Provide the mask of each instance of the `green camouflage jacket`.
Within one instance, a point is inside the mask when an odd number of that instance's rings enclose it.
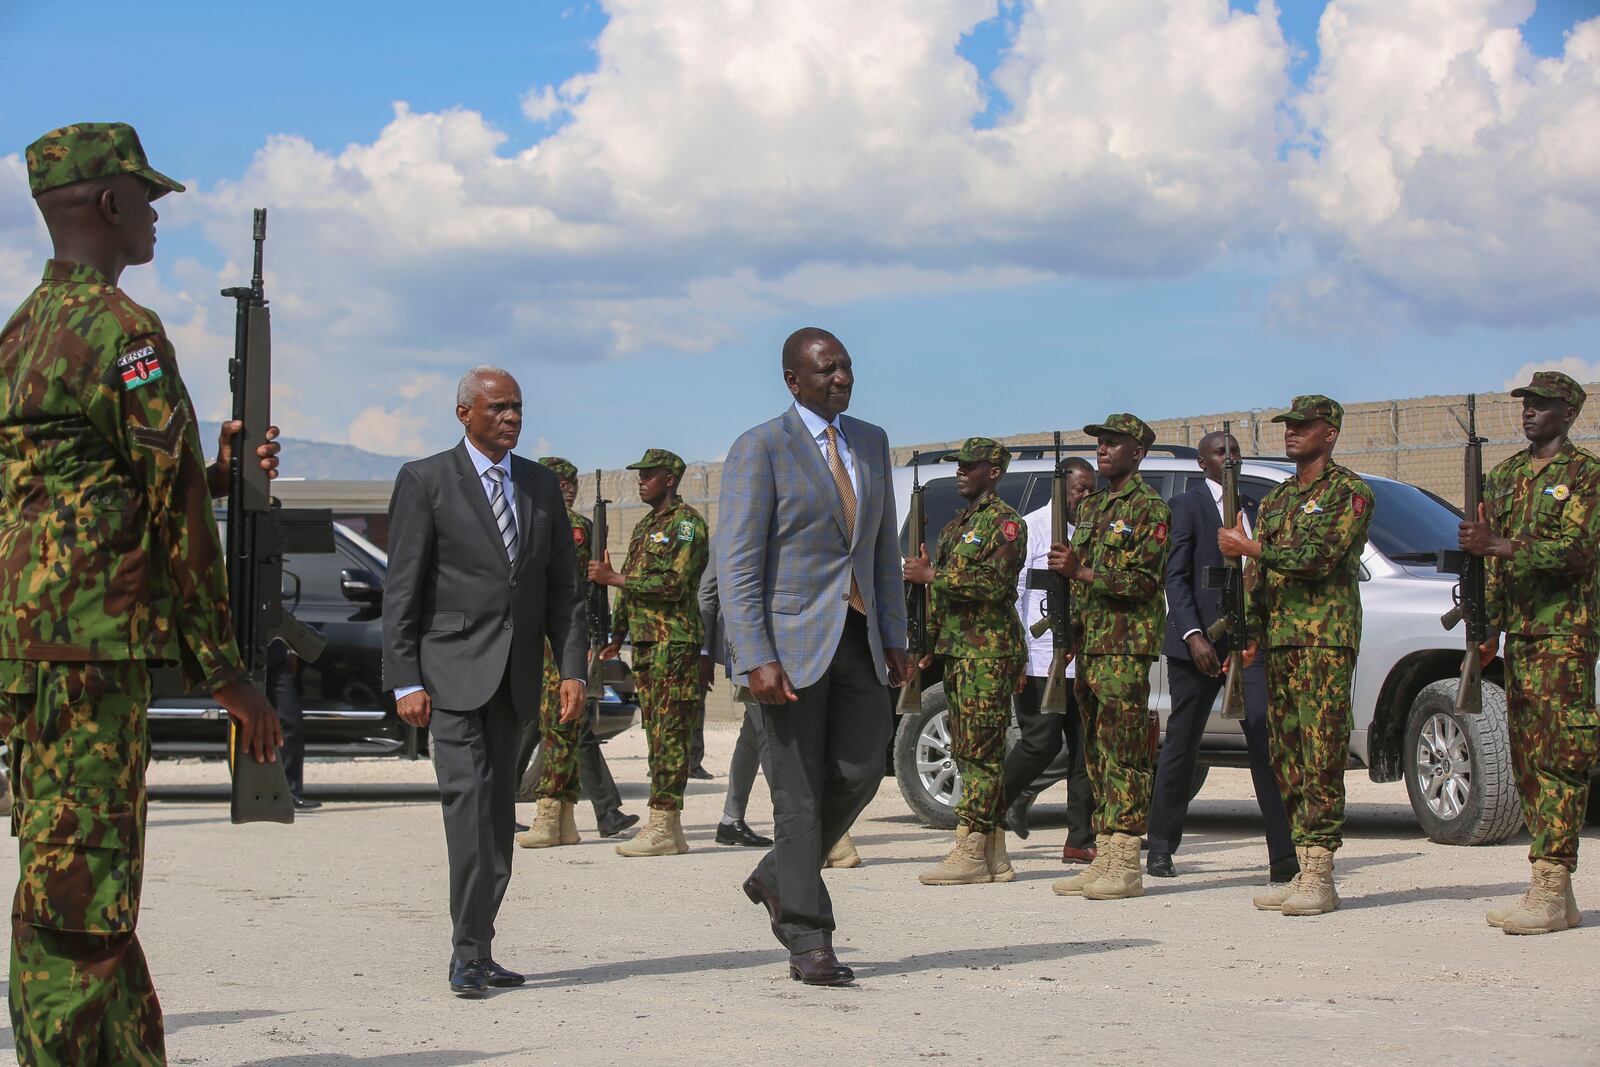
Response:
[[[569,507],[567,513],[572,531],[580,577],[581,581],[587,581],[587,570],[591,557],[592,521]]]
[[[1164,575],[1167,556],[1170,507],[1136,472],[1119,491],[1113,494],[1107,486],[1097,490],[1080,503],[1072,543],[1082,563],[1092,569],[1095,578],[1088,584],[1079,583],[1073,595],[1073,628],[1081,654],[1159,656],[1165,625]]]
[[[1486,518],[1494,529],[1517,543],[1511,560],[1487,560],[1489,617],[1492,626],[1509,633],[1532,636],[1555,635],[1595,636],[1600,625],[1600,575],[1597,571],[1597,553],[1600,549],[1600,459],[1569,441],[1541,472],[1535,473],[1532,458],[1525,449],[1497,465],[1485,481]]]
[[[667,641],[694,643],[698,650],[705,636],[697,598],[699,582],[709,558],[707,526],[698,512],[680,499],[660,514],[649,513],[635,525],[622,572],[626,578],[614,614],[614,639],[631,638],[632,642]]]
[[[1016,610],[1017,580],[1025,561],[1027,541],[1026,525],[1015,510],[992,491],[970,504],[946,525],[938,538],[935,561],[936,575],[930,586],[930,632],[933,637],[933,650],[942,655],[972,658],[992,658],[1025,654],[1025,642],[1021,621]]]
[[[1359,589],[1360,564],[1374,507],[1373,492],[1358,475],[1332,461],[1315,481],[1303,488],[1293,476],[1270,489],[1260,503],[1255,533],[1262,546],[1258,575],[1250,605],[1255,633],[1263,635],[1265,647],[1314,647],[1358,649],[1362,617]]]
[[[188,683],[216,688],[242,670],[228,611],[226,580],[194,413],[161,322],[92,268],[54,259],[47,264],[42,281],[0,332],[0,660],[149,660],[182,662]]]

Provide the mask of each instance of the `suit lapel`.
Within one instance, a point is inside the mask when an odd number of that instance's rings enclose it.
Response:
[[[788,446],[797,463],[823,491],[836,521],[848,542],[852,537],[854,532],[846,528],[843,507],[831,472],[822,457],[822,452],[793,406],[786,413],[783,420]]]
[[[467,444],[463,441],[455,449],[460,475],[459,488],[466,498],[467,507],[477,516],[494,551],[501,559],[505,559],[505,550],[481,478],[478,474],[467,451]]]
[[[524,461],[512,455],[512,480],[515,487],[515,500],[518,538],[517,553],[513,566],[513,571],[521,566],[529,550],[534,522],[534,505],[530,474]]]
[[[1200,498],[1204,514],[1210,519],[1214,531],[1221,528],[1223,518],[1219,502],[1212,495],[1208,482],[1203,482],[1191,491]]]

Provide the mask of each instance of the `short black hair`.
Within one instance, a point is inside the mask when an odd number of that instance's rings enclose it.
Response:
[[[832,333],[824,329],[816,327],[803,327],[793,332],[785,341],[782,348],[782,366],[784,370],[792,370],[801,352],[812,345],[819,343],[830,343],[842,349],[842,345]]]
[[[1216,438],[1230,437],[1238,444],[1238,437],[1230,432],[1226,433],[1220,429],[1209,432],[1202,437],[1197,446],[1198,450],[1203,452],[1206,448],[1209,442]]]
[[[1096,473],[1094,468],[1087,460],[1080,456],[1071,456],[1062,460],[1059,465],[1058,470],[1065,475],[1069,476],[1075,471],[1086,472],[1092,475]]]

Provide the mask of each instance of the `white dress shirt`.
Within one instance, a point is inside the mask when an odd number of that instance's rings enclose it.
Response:
[[[831,422],[826,422],[818,415],[803,405],[796,403],[795,407],[801,419],[822,453],[824,465],[828,466],[826,428],[831,425],[835,430],[839,455],[856,494],[858,504],[857,511],[857,524],[862,516],[859,504],[862,493],[860,480],[857,474],[850,447],[837,415]]]
[[[1223,516],[1223,494],[1224,488],[1220,482],[1207,478],[1205,484],[1210,491],[1216,506],[1219,517]],[[1239,513],[1239,518],[1243,524],[1246,536],[1253,539],[1253,526],[1245,509],[1241,506]],[[1192,628],[1184,634],[1182,639],[1186,641],[1190,636],[1201,632],[1200,628]]]
[[[498,462],[492,461],[474,446],[470,439],[464,437],[463,442],[469,457],[479,477],[480,483],[491,506],[496,486],[495,482],[487,473],[492,466],[502,469],[501,491],[505,494],[510,511],[512,530],[517,531],[518,520],[515,505],[515,492],[511,478],[511,451],[507,452]],[[411,694],[422,690],[424,686],[408,686],[394,690],[396,701]]]
[[[1024,516],[1027,528],[1027,556],[1025,565],[1018,579],[1017,609],[1024,626],[1028,647],[1027,675],[1034,677],[1047,677],[1054,654],[1054,637],[1048,630],[1040,637],[1033,637],[1029,629],[1043,614],[1044,591],[1027,588],[1028,570],[1046,568],[1051,541],[1051,510],[1048,504]],[[1068,662],[1065,672],[1067,677],[1074,677],[1076,661]],[[1068,539],[1072,536],[1074,528],[1070,523],[1067,529]]]

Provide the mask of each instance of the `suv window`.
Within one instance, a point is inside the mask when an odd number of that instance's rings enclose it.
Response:
[[[345,569],[373,569],[370,562],[352,552],[340,541],[334,553],[316,553],[284,558],[283,565],[284,574],[283,595],[292,608],[296,585],[292,575],[299,577],[299,603],[347,603],[341,588],[341,572]]]
[[[959,495],[953,473],[942,477],[924,477],[924,507],[927,523],[927,539],[930,556],[934,554],[934,545],[940,532],[965,506],[966,502]],[[1018,510],[1032,475],[1020,472],[1004,476],[997,490],[1003,500]],[[913,553],[909,541],[909,519],[902,524],[901,537],[901,553],[908,556]],[[909,512],[909,502],[900,506]]]
[[[1458,546],[1460,513],[1436,496],[1409,484],[1370,477],[1367,481],[1375,496],[1372,522],[1369,529],[1369,542],[1385,556],[1396,562],[1433,563],[1437,550]]]

